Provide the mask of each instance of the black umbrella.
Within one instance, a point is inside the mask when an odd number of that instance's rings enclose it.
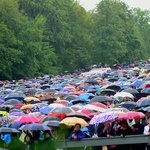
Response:
[[[109,102],[107,101],[112,102],[113,100],[111,97],[107,96],[96,96],[90,100],[92,101],[90,102]]]
[[[145,107],[150,106],[150,97],[146,97],[145,99],[140,102],[137,106],[140,107]]]
[[[33,95],[38,91],[36,89],[32,88],[29,89],[24,93]]]
[[[24,94],[20,93],[11,93],[7,95],[4,99],[6,101],[10,99],[24,100],[24,99],[26,96]]]
[[[47,116],[43,118],[39,121],[43,122],[48,121],[53,121],[51,120],[55,121],[53,120],[57,121],[61,121],[61,119],[57,117],[51,116]]]
[[[114,90],[110,89],[105,89],[99,93],[102,95],[108,95],[109,96],[117,94],[116,93]]]
[[[47,126],[43,124],[33,123],[32,124],[28,124],[24,125],[18,129],[21,130],[33,130],[31,131],[35,130],[34,131],[42,130],[42,131],[46,130],[50,130],[51,129]]]
[[[92,79],[89,79],[84,82],[87,83],[94,85],[98,85],[99,84],[96,80]]]
[[[81,118],[87,121],[90,121],[91,119],[89,116],[80,112],[74,112],[67,114],[66,118],[67,117],[76,117]]]
[[[60,125],[60,121],[56,120],[52,120],[48,121],[45,121],[43,124],[47,126],[58,127]]]
[[[136,108],[137,104],[137,103],[130,101],[126,101],[128,102],[123,102],[115,106],[116,107],[122,107],[126,108],[131,111],[132,110],[134,110]]]
[[[69,101],[77,99],[79,97],[76,95],[70,95],[66,97],[65,96],[65,100],[68,100]]]
[[[10,134],[13,133],[20,133],[17,129],[13,128],[3,127],[0,128],[0,133]]]
[[[108,81],[113,82],[118,81],[118,78],[112,78],[108,79]]]
[[[19,104],[23,103],[22,102],[16,99],[10,99],[8,100],[3,104],[6,105]]]
[[[135,95],[139,93],[136,89],[131,88],[127,88],[127,89],[122,90],[122,92],[127,92],[133,95]]]
[[[111,89],[117,92],[117,91],[121,90],[121,87],[119,85],[113,84],[111,85],[110,85],[105,89]]]
[[[53,94],[57,92],[57,90],[55,89],[50,89],[48,88],[44,90],[43,93],[46,94],[48,93]]]

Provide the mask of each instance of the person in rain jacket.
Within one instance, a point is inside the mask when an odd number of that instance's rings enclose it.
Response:
[[[68,140],[80,140],[86,137],[85,134],[85,133],[80,130],[81,128],[81,124],[77,123],[76,125],[75,123],[75,127],[74,132],[73,130],[68,138]]]

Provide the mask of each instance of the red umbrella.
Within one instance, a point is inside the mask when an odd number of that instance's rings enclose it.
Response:
[[[15,122],[31,123],[36,123],[40,121],[36,118],[38,117],[32,116],[22,116],[15,120]]]
[[[134,119],[138,117],[139,118],[144,118],[145,116],[145,114],[141,112],[138,112],[131,111],[121,114],[118,116],[118,120],[130,120]]]
[[[89,104],[103,108],[107,108],[109,107],[104,104],[99,102],[92,102],[90,103]]]

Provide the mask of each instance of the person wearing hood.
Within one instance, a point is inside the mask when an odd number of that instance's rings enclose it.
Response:
[[[84,132],[81,131],[81,124],[77,123],[76,125],[75,123],[75,127],[74,132],[73,130],[68,138],[68,140],[80,140],[86,137]]]

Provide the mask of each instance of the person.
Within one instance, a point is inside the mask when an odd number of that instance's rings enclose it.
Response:
[[[150,117],[147,121],[148,123],[144,128],[144,132],[142,132],[146,135],[150,135]],[[147,144],[146,148],[147,146],[147,150],[150,150],[150,144]]]
[[[128,124],[126,120],[122,120],[121,123],[121,125],[118,130],[116,134],[119,136],[124,137],[127,135],[132,135],[132,131],[130,126]],[[117,148],[119,150],[130,150],[130,145],[118,145]]]
[[[137,117],[134,119],[135,123],[136,124],[132,125],[131,130],[132,128],[132,134],[134,135],[143,134],[144,130],[144,125],[140,123],[140,119],[141,118]],[[132,150],[135,150],[139,149],[143,150],[145,148],[145,144],[136,144],[132,145]]]
[[[80,140],[84,138],[85,138],[85,136],[84,132],[81,131],[81,124],[77,123],[75,125],[74,132],[73,130],[68,138],[68,140]]]

